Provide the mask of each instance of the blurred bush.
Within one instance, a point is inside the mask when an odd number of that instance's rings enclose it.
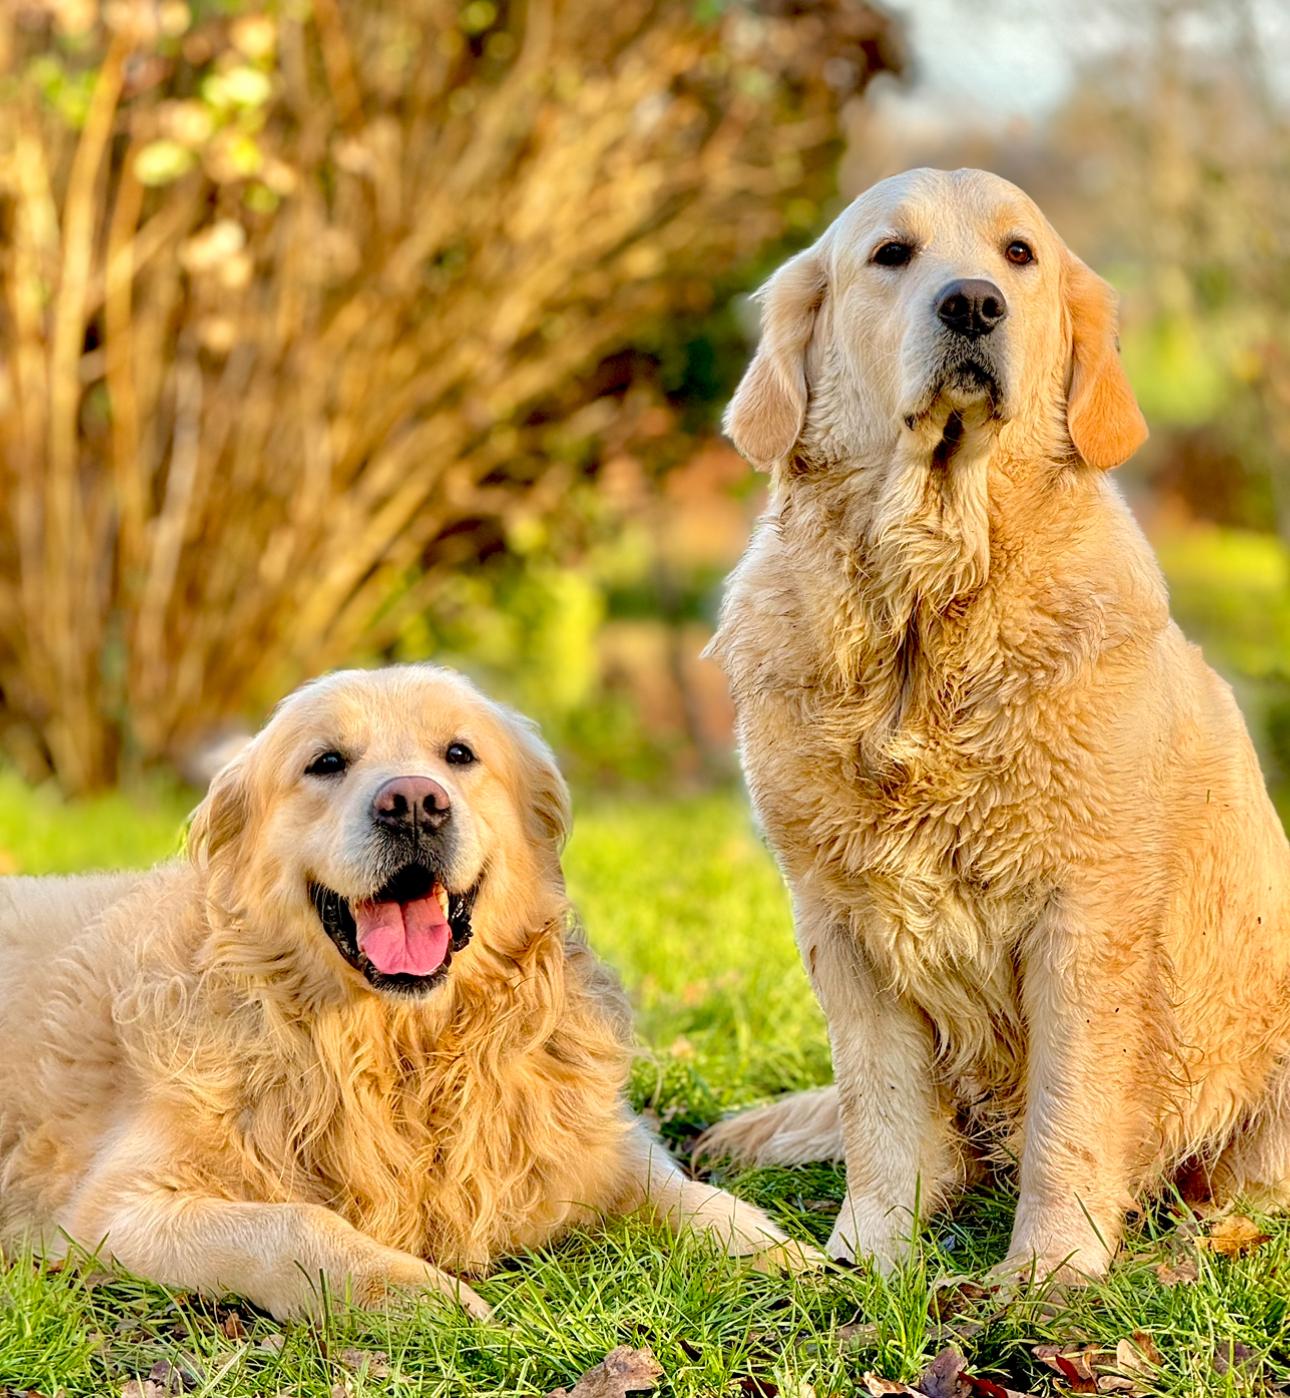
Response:
[[[1264,774],[1284,819],[1290,827],[1290,548],[1273,535],[1202,525],[1164,529],[1156,543],[1169,580],[1174,614],[1190,638],[1201,645],[1208,661],[1230,678],[1260,750]]]
[[[839,108],[900,58],[890,21],[858,0],[528,0],[288,1],[255,9],[217,0],[14,0],[0,15],[0,416],[0,739],[25,771],[82,791],[184,746],[230,714],[256,712],[301,676],[360,654],[414,653],[427,615],[477,632],[464,649],[504,657],[517,639],[471,581],[481,558],[527,558],[541,565],[495,576],[531,644],[554,643],[574,712],[586,619],[600,604],[547,546],[549,530],[578,530],[584,483],[630,444],[654,470],[685,454],[682,416],[666,408],[669,375],[693,382],[711,369],[684,327],[703,320],[738,268],[817,222],[837,158]],[[604,538],[603,508],[591,503],[592,533]]]

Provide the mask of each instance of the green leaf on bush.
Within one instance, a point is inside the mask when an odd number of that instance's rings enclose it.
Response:
[[[177,180],[191,169],[195,160],[192,151],[174,140],[160,139],[148,144],[141,149],[136,157],[134,167],[135,174],[141,183],[148,186],[163,186]]]

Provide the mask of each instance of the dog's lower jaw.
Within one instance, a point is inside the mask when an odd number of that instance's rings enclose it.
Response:
[[[961,454],[977,455],[992,450],[1000,429],[1007,420],[988,397],[976,396],[968,398],[942,393],[926,408],[908,413],[903,418],[904,430],[901,446],[903,452],[925,459],[929,465],[944,467]]]

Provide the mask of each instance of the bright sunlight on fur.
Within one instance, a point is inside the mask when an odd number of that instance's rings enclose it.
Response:
[[[316,1310],[325,1289],[374,1306],[396,1288],[437,1290],[482,1316],[486,1305],[459,1277],[604,1216],[645,1208],[670,1225],[706,1228],[734,1254],[794,1267],[813,1260],[755,1208],[685,1176],[629,1112],[623,1096],[631,1049],[629,1011],[619,988],[572,929],[559,859],[569,820],[568,791],[534,727],[442,668],[411,666],[336,674],[298,690],[218,777],[192,821],[187,857],[146,874],[7,880],[0,887],[0,1031],[8,1048],[0,1072],[0,1220],[6,1240],[29,1236],[56,1254],[72,1239],[155,1281],[209,1292],[236,1291],[278,1316]]]
[[[916,170],[874,186],[765,286],[762,342],[727,414],[735,444],[774,475],[770,506],[730,584],[714,646],[735,694],[742,760],[752,798],[792,891],[799,948],[829,1022],[837,1088],[739,1116],[710,1132],[705,1148],[767,1162],[845,1156],[849,1189],[829,1246],[835,1255],[893,1264],[904,1252],[917,1214],[951,1200],[985,1152],[1019,1159],[1020,1196],[1005,1274],[1075,1277],[1104,1273],[1120,1241],[1126,1210],[1185,1163],[1208,1171],[1214,1189],[1290,1203],[1290,851],[1232,694],[1170,620],[1164,584],[1149,547],[1107,474],[1143,442],[1146,428],[1117,355],[1115,299],[1018,188],[986,172]]]

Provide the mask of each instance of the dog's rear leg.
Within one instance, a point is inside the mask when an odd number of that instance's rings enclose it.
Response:
[[[820,1089],[792,1094],[767,1105],[743,1111],[715,1124],[700,1137],[694,1149],[694,1159],[722,1157],[746,1164],[765,1165],[789,1165],[842,1160],[845,1156],[839,1098],[835,1084]]]
[[[776,1266],[794,1270],[815,1266],[826,1259],[814,1247],[791,1239],[758,1208],[713,1185],[689,1179],[662,1145],[651,1137],[639,1124],[629,1136],[629,1183],[622,1211],[646,1210],[676,1232],[688,1227],[713,1235],[731,1256],[753,1256],[759,1266]]]
[[[1290,1209],[1290,1062],[1283,1062],[1276,1070],[1258,1111],[1222,1153],[1214,1167],[1212,1184],[1215,1196],[1224,1201],[1241,1196],[1256,1206],[1271,1211]]]

